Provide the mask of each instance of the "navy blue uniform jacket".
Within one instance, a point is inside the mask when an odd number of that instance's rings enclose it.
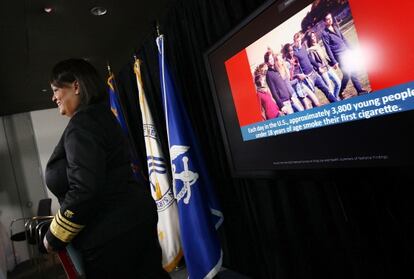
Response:
[[[81,107],[70,120],[47,165],[46,172],[46,182],[48,187],[57,197],[60,203],[60,208],[52,222],[46,236],[50,244],[56,249],[64,247],[67,243],[71,242],[80,250],[97,247],[117,236],[136,227],[140,224],[157,223],[157,215],[155,203],[150,194],[149,185],[141,185],[134,181],[130,164],[128,146],[126,140],[116,119],[110,110],[108,105],[102,103]]]

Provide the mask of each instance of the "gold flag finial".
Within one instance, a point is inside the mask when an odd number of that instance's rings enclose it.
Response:
[[[156,23],[156,27],[157,37],[160,36],[160,26],[158,20]]]
[[[110,76],[111,74],[111,68],[108,61],[107,62],[107,69]]]

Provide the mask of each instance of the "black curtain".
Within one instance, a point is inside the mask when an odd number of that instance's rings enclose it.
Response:
[[[414,211],[412,199],[414,192],[410,184],[410,168],[364,168],[330,169],[299,171],[278,171],[276,179],[236,179],[231,177],[203,59],[204,52],[263,3],[263,0],[182,0],[177,2],[164,19],[160,20],[161,31],[165,36],[165,48],[172,75],[186,107],[199,140],[223,210],[225,220],[220,232],[224,255],[224,266],[254,278],[409,278],[413,278],[414,250]],[[145,43],[137,48],[137,56],[144,61],[142,68],[145,91],[167,154],[167,144],[160,90],[157,51],[155,41],[156,36],[155,32],[150,35]],[[127,107],[129,121],[136,124],[136,144],[143,149],[142,127],[137,99],[136,84],[130,61],[117,77],[123,101]]]

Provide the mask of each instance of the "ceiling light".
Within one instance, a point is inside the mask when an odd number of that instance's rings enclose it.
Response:
[[[46,13],[51,13],[53,9],[50,7],[45,7],[44,10]]]
[[[45,89],[40,90],[45,93],[49,91],[48,90],[44,88]]]
[[[93,15],[97,16],[101,16],[106,14],[107,13],[107,9],[103,7],[93,7],[90,11]]]

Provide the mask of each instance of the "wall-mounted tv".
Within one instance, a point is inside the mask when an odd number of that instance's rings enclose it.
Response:
[[[414,131],[414,37],[410,35],[412,31],[410,1],[403,3],[350,0],[326,0],[304,1],[268,1],[254,13],[205,53],[205,60],[218,116],[221,122],[222,132],[230,165],[235,176],[272,175],[276,169],[300,169],[411,165],[414,159]]]

